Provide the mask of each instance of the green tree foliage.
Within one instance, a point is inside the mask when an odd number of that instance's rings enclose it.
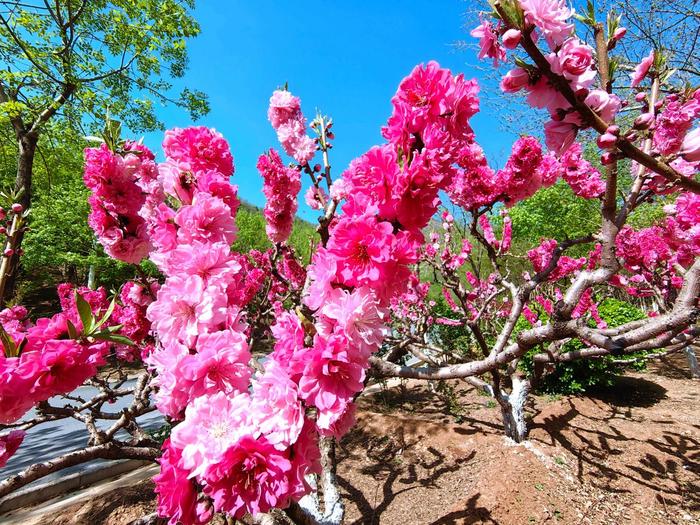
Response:
[[[56,144],[95,131],[108,115],[120,119],[133,132],[163,128],[154,111],[157,104],[174,104],[188,110],[194,120],[210,109],[203,93],[186,87],[175,90],[171,79],[183,78],[187,65],[186,39],[198,35],[199,27],[191,12],[194,6],[193,0],[64,0],[55,2],[32,0],[0,0],[0,58],[4,65],[0,72],[0,129],[12,131],[1,135],[3,143],[15,146],[16,170],[14,190],[21,193],[20,201],[26,209],[32,206],[35,164],[41,161],[41,138],[47,136]],[[13,290],[20,259],[16,254],[11,259],[8,272],[10,278],[0,305]],[[15,244],[21,246],[21,233]]]
[[[551,238],[559,240],[582,237],[598,230],[600,224],[599,201],[583,199],[575,195],[567,184],[563,181],[558,181],[554,186],[542,189],[530,198],[520,202],[510,210],[510,216],[513,222],[513,236],[516,250],[524,251],[526,247],[536,246],[542,238]]]
[[[265,221],[262,210],[247,203],[243,203],[238,211],[236,218],[238,233],[233,249],[239,252],[243,253],[253,249],[263,251],[272,247],[265,230]],[[289,240],[289,244],[305,263],[310,260],[312,243],[318,242],[319,238],[314,225],[295,217],[292,233]]]
[[[162,127],[155,113],[155,104],[173,103],[188,110],[194,119],[209,111],[203,92],[184,88],[174,93],[171,78],[182,78],[187,67],[186,39],[197,36],[200,27],[192,15],[194,0],[65,0],[53,2],[25,0],[0,2],[0,57],[5,65],[0,73],[3,96],[0,107],[5,117],[23,123],[24,128],[37,130],[52,118],[66,119],[72,127],[80,129],[91,120],[102,123],[107,110],[126,124],[134,132],[157,129]]]

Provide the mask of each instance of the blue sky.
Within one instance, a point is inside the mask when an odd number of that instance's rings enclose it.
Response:
[[[335,143],[330,157],[334,175],[338,176],[351,160],[382,140],[379,130],[391,112],[390,100],[399,82],[418,63],[435,60],[455,73],[463,72],[467,78],[481,78],[482,72],[473,67],[479,63],[472,49],[458,50],[454,44],[460,40],[471,40],[466,29],[478,25],[478,16],[464,14],[470,6],[462,0],[345,2],[262,0],[254,2],[237,0],[198,0],[195,13],[202,30],[200,36],[189,42],[190,66],[184,84],[204,90],[209,96],[212,112],[199,122],[222,132],[232,146],[236,167],[233,182],[237,184],[242,198],[258,206],[264,205],[261,180],[255,168],[257,156],[271,147],[279,147],[274,132],[265,116],[271,91],[288,81],[290,91],[301,97],[303,110],[309,120],[320,110],[334,119]],[[502,165],[515,137],[502,131],[497,112],[482,105],[482,112],[472,120],[479,141],[494,164]],[[186,114],[175,108],[165,108],[159,113],[166,127],[183,127],[191,124]],[[316,216],[300,200],[299,216],[311,220]],[[156,150],[162,135],[150,133],[146,140]]]

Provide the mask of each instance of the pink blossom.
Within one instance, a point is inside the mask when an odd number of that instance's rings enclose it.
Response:
[[[428,123],[434,122],[442,115],[446,113],[447,107],[446,95],[450,89],[451,77],[449,70],[441,69],[436,62],[432,61],[425,65],[418,65],[413,70],[399,85],[398,89],[392,100],[394,111],[382,133],[389,141],[403,145],[406,150],[412,141],[410,135],[414,133],[421,133]]]
[[[326,203],[328,199],[328,196],[323,188],[311,185],[305,193],[305,203],[312,209],[316,210],[320,210],[324,208]]]
[[[356,404],[352,402],[347,402],[342,412],[326,412],[320,415],[317,425],[319,433],[324,436],[332,436],[339,440],[356,424]]]
[[[270,99],[268,114],[268,118],[274,129],[278,128],[283,124],[290,120],[294,119],[301,110],[301,104],[300,99],[287,90],[275,90]]]
[[[147,315],[162,342],[180,341],[189,346],[193,345],[198,335],[217,330],[219,325],[226,320],[226,297],[221,288],[215,285],[207,285],[201,277],[193,275],[187,278],[176,276],[168,278],[162,288],[158,291],[157,300],[148,307]]]
[[[597,75],[593,59],[593,49],[575,37],[567,39],[555,53],[552,53],[546,57],[550,63],[553,72],[562,76],[570,81],[573,90],[590,87]]]
[[[552,260],[553,253],[558,244],[557,241],[550,239],[544,239],[539,246],[528,251],[527,254],[536,272],[540,273],[548,269]],[[546,278],[550,281],[555,281],[573,273],[579,270],[587,263],[585,258],[574,259],[567,256],[563,255],[559,257],[556,265]]]
[[[173,161],[167,161],[158,165],[158,179],[163,188],[164,192],[177,198],[183,204],[191,204],[194,192],[196,188],[196,175],[189,171],[183,171],[179,165]]]
[[[307,352],[305,369],[299,383],[299,392],[301,397],[312,405],[317,407],[321,414],[326,413],[341,415],[347,404],[354,394],[362,390],[365,373],[362,365],[352,361],[347,351],[347,343],[343,337],[332,336],[327,340],[317,335],[314,340],[314,347]]]
[[[195,197],[191,205],[182,206],[178,211],[175,217],[175,222],[179,227],[177,234],[178,242],[187,244],[197,241],[205,243],[211,243],[224,242],[229,245],[234,241],[236,234],[236,225],[230,209],[222,199],[200,191]]]
[[[563,95],[555,88],[545,76],[541,76],[538,80],[527,85],[528,94],[526,100],[530,106],[541,109],[544,108],[553,116],[559,114],[561,110],[568,110],[570,105]]]
[[[513,49],[517,47],[520,42],[522,35],[521,31],[516,29],[507,29],[502,36],[502,41],[504,46],[508,49]]]
[[[656,119],[656,125],[653,137],[654,147],[661,153],[666,155],[678,152],[682,146],[685,136],[691,128],[694,120],[700,116],[700,105],[693,97],[685,103],[679,100],[670,100],[663,111]]]
[[[310,308],[315,310],[321,307],[333,290],[333,284],[335,280],[338,266],[336,256],[325,249],[319,249],[314,255],[311,265],[308,270],[309,283],[305,291],[304,300],[305,304]]]
[[[200,520],[197,513],[197,495],[195,483],[189,478],[189,470],[182,468],[181,450],[172,446],[170,439],[166,439],[162,448],[163,452],[158,461],[160,465],[160,472],[153,479],[158,497],[158,504],[157,508],[159,516],[169,518],[168,525],[193,525],[207,522],[207,520]]]
[[[396,219],[408,230],[418,231],[425,227],[436,212],[440,202],[438,192],[443,178],[442,172],[437,166],[429,151],[424,150],[421,154],[416,154],[409,167],[400,172],[394,189],[394,193],[397,199],[396,206]]]
[[[336,289],[330,299],[321,309],[321,317],[316,326],[322,336],[329,338],[333,333],[346,337],[353,346],[359,349],[362,356],[367,357],[379,347],[384,338],[386,330],[385,324],[388,319],[388,312],[386,308],[382,307],[371,289],[364,287],[360,287],[350,292],[340,289]]]
[[[223,282],[235,275],[242,269],[238,260],[232,255],[228,244],[224,242],[216,242],[212,243],[195,240],[190,244],[181,244],[175,249],[162,254],[153,254],[152,259],[167,275],[197,275],[207,284],[212,283]]]
[[[500,189],[496,184],[495,172],[489,167],[482,149],[478,144],[472,143],[465,146],[460,153],[459,164],[462,169],[458,170],[453,177],[451,183],[445,190],[454,203],[466,209],[470,209],[494,202],[498,198]]]
[[[158,372],[152,383],[158,388],[154,395],[155,404],[160,412],[175,420],[182,419],[185,408],[190,399],[190,384],[182,375],[183,366],[191,357],[189,350],[186,346],[176,341],[172,341],[150,353],[144,360],[150,369]]]
[[[247,390],[252,370],[248,364],[251,358],[246,339],[244,335],[231,329],[216,332],[200,334],[197,339],[197,352],[184,362],[180,372],[185,379],[191,383],[190,395],[194,397],[222,392],[230,395]]]
[[[653,49],[634,69],[633,73],[630,75],[632,88],[637,87],[644,79],[647,75],[654,61],[655,54]]]
[[[97,371],[97,364],[104,360],[100,358],[97,360],[91,359],[93,353],[91,348],[80,344],[73,340],[49,340],[44,344],[40,353],[30,352],[24,353],[21,359],[36,359],[39,368],[35,378],[35,382],[31,391],[36,397],[46,399],[53,395],[70,392],[79,386],[88,378],[94,375]]]
[[[162,146],[167,158],[175,162],[182,171],[196,172],[210,170],[215,170],[226,176],[231,176],[234,170],[233,165],[233,160],[228,143],[219,132],[212,128],[207,128],[203,126],[196,126],[183,129],[175,128],[166,131]]]
[[[393,228],[391,224],[383,221],[379,222],[374,216],[367,215],[355,217],[343,216],[333,230],[333,234],[328,243],[328,252],[337,258],[338,274],[343,283],[352,286],[359,286],[365,284],[376,284],[385,277],[390,263],[393,240]]]
[[[562,44],[572,33],[574,26],[570,21],[574,14],[574,10],[567,7],[565,0],[520,0],[520,4],[525,14],[525,18],[528,23],[533,24],[541,31],[552,50]]]
[[[0,435],[0,468],[4,467],[9,459],[19,447],[23,440],[26,434],[24,430],[11,430],[9,433]]]
[[[373,147],[368,152],[352,161],[342,176],[344,182],[353,190],[347,194],[348,203],[343,207],[347,214],[355,210],[361,213],[371,206],[377,207],[379,214],[384,218],[390,220],[395,218],[396,199],[393,193],[393,189],[399,176],[396,153],[393,145],[388,144],[381,147]]]
[[[213,500],[215,511],[223,511],[236,518],[240,518],[249,513],[254,515],[287,504],[290,487],[288,477],[292,467],[288,454],[277,450],[263,438],[256,439],[250,436],[244,436],[224,452],[219,461],[207,468],[204,477],[206,481],[204,492]]]
[[[543,187],[548,187],[553,185],[561,176],[563,172],[563,168],[555,155],[551,151],[543,156],[538,168]]]
[[[6,358],[3,351],[0,355],[0,423],[5,424],[13,423],[20,418],[34,405],[36,398],[28,393],[32,387],[34,380],[39,368],[39,359],[36,353],[24,352],[21,359],[16,357]],[[30,358],[23,357],[30,354]]]
[[[139,212],[146,199],[137,183],[140,172],[140,164],[133,154],[127,154],[128,164],[125,158],[110,151],[104,143],[98,148],[89,148],[85,150],[85,165],[84,178],[85,184],[93,191],[88,200],[91,209],[88,221],[108,255],[128,263],[138,263],[148,254],[151,248],[144,219],[139,216]]]
[[[498,66],[499,61],[505,61],[506,57],[505,49],[499,44],[497,32],[493,25],[487,20],[482,20],[481,24],[471,31],[470,35],[475,38],[479,38],[480,51],[478,55],[480,59],[487,57],[492,58],[494,67]]]
[[[537,168],[542,158],[542,151],[539,142],[533,137],[525,136],[517,140],[513,145],[511,154],[504,168],[496,173],[497,185],[500,191],[506,194],[505,200],[508,206],[512,206],[517,202],[534,194],[542,184],[541,175]]]
[[[186,408],[184,421],[173,428],[171,435],[171,444],[182,450],[182,467],[190,472],[190,477],[202,477],[210,466],[221,460],[225,452],[243,437],[254,432],[251,419],[251,401],[248,393],[242,393],[232,396],[220,392],[214,395],[197,397]]]
[[[268,117],[273,127],[277,131],[278,139],[286,153],[291,156],[302,165],[307,164],[315,154],[317,148],[314,140],[306,135],[306,122],[301,110],[299,98],[291,95],[288,91],[276,90],[271,97],[268,112]]]
[[[290,376],[296,378],[296,376],[302,372],[304,364],[301,360],[301,356],[304,346],[305,335],[299,317],[291,312],[287,311],[283,311],[276,314],[276,322],[270,327],[275,340],[274,348],[271,358],[277,363],[285,368]]]
[[[584,102],[600,116],[603,121],[607,123],[612,122],[620,107],[620,99],[614,94],[610,94],[603,90],[596,89],[591,91],[585,99]]]
[[[253,401],[252,405],[256,426],[270,444],[279,450],[284,450],[293,444],[297,439],[302,429],[304,422],[304,410],[298,398],[297,385],[290,377],[285,368],[274,360],[268,360],[265,365],[264,373],[253,384]]]
[[[545,141],[548,148],[557,155],[561,155],[565,151],[574,143],[578,130],[576,125],[561,121],[550,120],[545,123],[544,127],[545,137]]]
[[[292,468],[289,474],[289,496],[295,500],[300,498],[305,494],[311,492],[311,488],[305,479],[308,474],[316,473],[320,473],[321,469],[320,462],[320,453],[318,445],[318,432],[313,421],[306,417],[301,431],[297,439],[292,448],[291,458]]]

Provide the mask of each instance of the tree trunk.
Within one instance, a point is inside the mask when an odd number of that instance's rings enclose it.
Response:
[[[690,371],[691,377],[693,379],[700,379],[700,366],[696,355],[694,349],[693,345],[689,345],[685,347],[684,351],[686,354]]]
[[[524,408],[530,388],[530,381],[514,374],[511,376],[512,382],[512,389],[510,395],[505,396],[505,402],[500,403],[506,436],[519,443],[525,440],[527,435],[527,426],[525,420]]]
[[[31,205],[32,179],[34,158],[38,141],[38,135],[32,131],[21,135],[18,139],[18,150],[17,173],[15,181],[15,192],[23,191],[18,201],[26,211]],[[24,231],[22,230],[17,233],[14,246],[15,250],[7,266],[7,271],[5,287],[0,293],[0,307],[4,307],[8,299],[14,295],[20,262],[19,250],[21,246]]]
[[[344,505],[339,493],[336,476],[335,439],[328,437],[321,437],[319,443],[321,455],[321,464],[322,468],[321,479],[323,494],[323,505],[321,509],[317,490],[303,497],[297,504],[293,504],[287,509],[287,513],[294,522],[300,525],[341,525],[344,515]],[[314,490],[318,488],[313,484]]]

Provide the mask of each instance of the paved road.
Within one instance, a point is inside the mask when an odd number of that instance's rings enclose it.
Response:
[[[33,463],[49,460],[65,453],[82,448],[86,445],[88,434],[82,422],[70,418],[44,423],[28,430],[25,439],[15,454],[0,471],[0,480],[20,471]],[[137,419],[145,428],[158,428],[163,422],[163,417],[159,412],[155,411],[142,416]],[[91,462],[65,469],[57,473],[45,477],[34,483],[42,483],[48,480],[85,469],[101,462],[103,460],[96,460]],[[131,396],[126,396],[117,399],[114,404],[104,404],[103,410],[111,412],[118,412],[131,403]],[[85,386],[77,389],[74,394],[87,400],[97,393],[96,389]],[[108,428],[114,421],[97,421],[99,428]],[[56,397],[51,400],[52,405],[60,406],[63,401],[62,397]],[[23,419],[31,419],[36,415],[33,409]],[[126,383],[125,387],[132,386],[135,380]],[[116,436],[125,437],[126,433],[122,431]]]

